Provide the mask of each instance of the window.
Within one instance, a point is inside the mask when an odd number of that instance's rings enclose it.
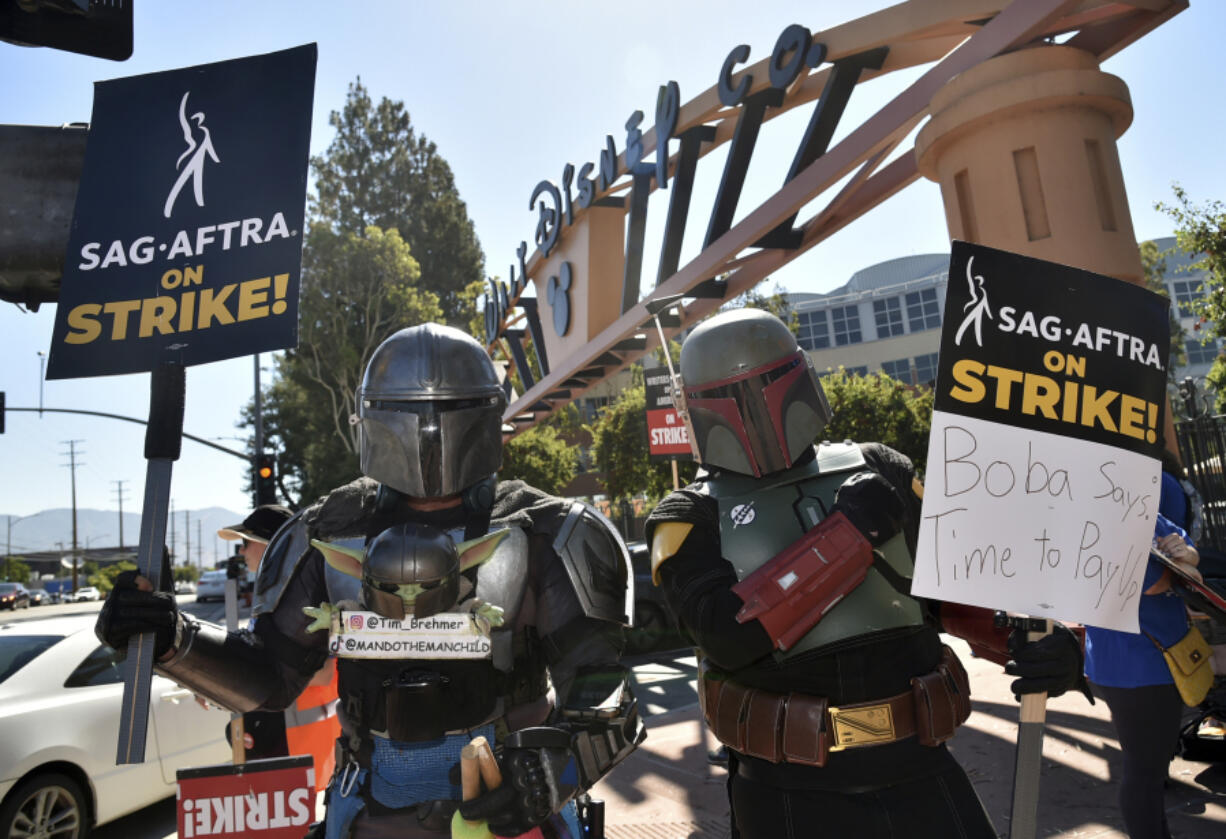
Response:
[[[831,308],[833,323],[835,342],[838,347],[851,344],[860,343],[862,339],[858,308],[854,305]]]
[[[816,350],[830,347],[830,337],[827,313],[825,309],[798,313],[798,342],[803,349],[810,350]]]
[[[0,638],[0,684],[46,650],[64,638],[62,635],[46,635],[42,636],[22,635],[11,635]]]
[[[914,360],[916,370],[915,377],[915,383],[921,385],[930,385],[934,383],[937,375],[938,363],[938,353],[932,353],[915,357]]]
[[[898,359],[900,360],[887,361],[882,363],[881,369],[884,374],[901,382],[908,384],[912,383],[910,364],[909,359]]]
[[[868,373],[868,369],[866,365],[860,365],[856,366],[844,367],[845,374],[849,376],[867,376]]]
[[[123,675],[120,662],[126,657],[126,651],[120,652],[105,646],[98,646],[68,677],[65,682],[66,688],[93,686],[122,683]]]
[[[1206,344],[1202,344],[1197,339],[1186,340],[1185,346],[1187,355],[1187,362],[1188,366],[1211,363],[1215,359],[1218,353],[1218,341],[1212,340]]]
[[[1204,299],[1204,292],[1201,288],[1201,280],[1176,280],[1171,283],[1174,293],[1174,298],[1179,310],[1179,317],[1192,317],[1194,313],[1189,305],[1192,301]]]
[[[878,338],[885,338],[904,334],[901,308],[899,298],[893,297],[882,300],[874,300],[873,305],[874,315]]]
[[[940,327],[941,322],[936,289],[930,288],[910,293],[905,295],[908,323],[911,332],[917,332]]]

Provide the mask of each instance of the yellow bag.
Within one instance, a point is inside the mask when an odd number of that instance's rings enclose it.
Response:
[[[1214,682],[1214,674],[1211,665],[1211,651],[1209,645],[1196,627],[1192,625],[1185,636],[1173,646],[1163,648],[1151,634],[1150,639],[1161,650],[1179,692],[1185,704],[1190,707],[1196,707],[1204,700]]]

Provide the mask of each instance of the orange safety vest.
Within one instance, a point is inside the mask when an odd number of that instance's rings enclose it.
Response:
[[[340,735],[340,724],[336,712],[338,701],[337,685],[338,679],[334,660],[329,660],[329,666],[333,669],[330,684],[305,688],[292,707],[285,710],[285,732],[289,755],[311,754],[314,761],[316,790],[320,791],[326,788],[334,770],[335,764],[335,742]]]

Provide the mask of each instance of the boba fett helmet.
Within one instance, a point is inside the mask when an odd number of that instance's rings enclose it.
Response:
[[[812,444],[831,418],[830,406],[809,359],[785,323],[763,310],[744,308],[717,315],[696,327],[682,345],[680,367],[692,443],[702,464],[758,477],[789,468]]]
[[[363,474],[400,492],[415,497],[441,497],[458,493],[490,477],[502,465],[501,416],[506,401],[492,362],[479,342],[460,330],[438,324],[428,323],[400,330],[381,343],[372,356],[357,392],[359,427],[360,468]]]

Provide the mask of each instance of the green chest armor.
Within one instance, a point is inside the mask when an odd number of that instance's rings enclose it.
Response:
[[[722,473],[705,481],[707,493],[718,502],[722,553],[742,580],[821,521],[833,504],[836,490],[848,477],[867,467],[857,444],[821,444],[814,460],[764,479]],[[919,603],[895,589],[874,566],[863,582],[827,613],[799,642],[786,652],[775,652],[776,659],[780,660],[848,638],[886,629],[923,624]],[[902,534],[898,534],[877,550],[898,576],[910,580],[914,562]]]

